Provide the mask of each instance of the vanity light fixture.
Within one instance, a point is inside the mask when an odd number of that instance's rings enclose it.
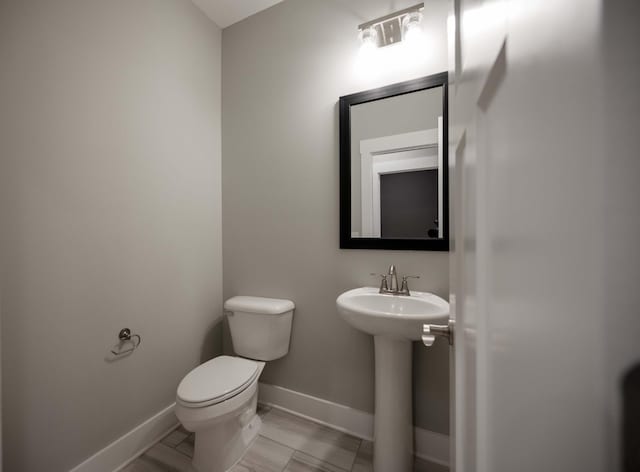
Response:
[[[367,22],[358,26],[359,34],[363,49],[370,49],[374,47],[382,47],[398,43],[404,40],[411,40],[412,37],[420,33],[420,23],[422,19],[422,11],[424,8],[424,3],[420,3],[413,6]]]

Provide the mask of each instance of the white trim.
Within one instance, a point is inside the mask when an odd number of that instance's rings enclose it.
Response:
[[[275,385],[259,383],[259,402],[279,408],[333,428],[370,441],[373,436],[373,415],[359,410]]]
[[[366,440],[372,440],[374,427],[373,414],[282,387],[268,384],[259,383],[259,402],[274,407]],[[414,428],[415,455],[422,459],[445,466],[449,466],[449,436],[419,428]]]
[[[69,472],[105,472],[120,471],[172,430],[176,428],[179,423],[174,413],[175,403],[173,403],[129,432],[119,438],[74,468]]]
[[[360,140],[360,148],[361,154],[379,154],[387,152],[395,152],[403,150],[409,150],[422,148],[427,144],[437,144],[438,136],[436,129],[425,130],[405,133],[375,138]]]

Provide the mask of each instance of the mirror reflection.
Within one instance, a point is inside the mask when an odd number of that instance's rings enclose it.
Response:
[[[351,121],[351,238],[443,239],[443,222],[443,86],[427,89],[353,105],[350,109]]]

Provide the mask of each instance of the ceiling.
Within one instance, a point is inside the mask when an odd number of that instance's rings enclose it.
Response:
[[[283,0],[192,0],[194,4],[204,11],[207,16],[222,28],[229,26],[247,17],[281,2]]]

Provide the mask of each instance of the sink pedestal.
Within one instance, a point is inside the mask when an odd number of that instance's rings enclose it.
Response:
[[[417,341],[421,339],[423,323],[440,323],[447,319],[449,312],[449,303],[437,296],[426,292],[413,292],[409,295],[394,295],[379,293],[379,289],[372,287],[362,287],[342,293],[335,301],[338,311],[348,323],[357,329],[374,336],[375,356],[374,472],[411,472],[413,465],[412,385],[412,341]]]
[[[412,374],[412,341],[405,339],[396,339],[376,334],[374,338],[375,354],[375,404],[374,427],[374,472],[410,472],[413,467]]]

